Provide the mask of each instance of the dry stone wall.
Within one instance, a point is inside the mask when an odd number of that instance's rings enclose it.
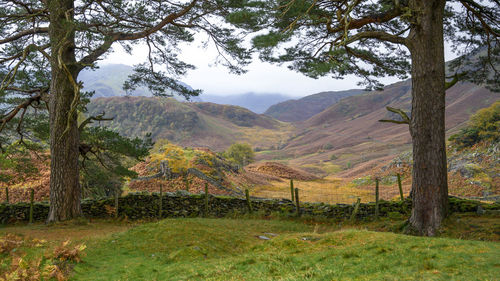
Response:
[[[220,217],[235,216],[247,213],[248,209],[245,199],[232,197],[213,196],[209,194],[209,212],[205,215],[205,197],[201,194],[190,194],[186,192],[164,193],[162,203],[162,217],[196,217],[201,216]],[[139,219],[152,219],[158,217],[159,207],[159,193],[131,193],[119,199],[119,216],[134,220]],[[306,216],[336,220],[349,219],[355,206],[345,204],[301,203],[301,215]],[[252,207],[254,211],[266,215],[273,213],[292,216],[295,214],[295,205],[288,199],[252,199]],[[114,199],[110,198],[103,199],[82,199],[82,209],[85,217],[92,218],[105,218],[114,216]],[[30,204],[26,203],[7,204],[3,203],[0,207],[0,224],[8,224],[28,220]],[[487,212],[500,212],[500,203],[490,204],[450,197],[450,211],[455,212],[478,212],[478,209]],[[411,200],[406,200],[402,202],[381,201],[379,205],[379,216],[400,216],[408,213],[411,209]],[[47,217],[49,209],[49,202],[35,202],[34,207],[34,221],[44,221]],[[375,203],[362,203],[357,214],[357,219],[365,219],[373,217],[375,212]]]

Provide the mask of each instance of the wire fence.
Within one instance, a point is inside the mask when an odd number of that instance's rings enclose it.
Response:
[[[319,202],[331,204],[351,204],[356,202],[358,198],[364,203],[376,201],[377,193],[377,184],[378,186],[378,198],[382,200],[401,200],[401,196],[408,197],[410,185],[404,185],[397,181],[393,184],[383,183],[377,179],[374,180],[368,184],[357,185],[350,183],[326,181],[309,181],[282,182],[272,186],[264,186],[255,188],[251,191],[253,196],[264,198],[278,198],[293,199],[291,188],[299,188],[301,196],[301,201],[308,202]]]

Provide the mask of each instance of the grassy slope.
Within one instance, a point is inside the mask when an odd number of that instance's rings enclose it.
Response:
[[[403,279],[446,280],[495,280],[500,275],[500,264],[497,259],[500,248],[499,243],[468,241],[440,238],[433,239],[407,236],[389,233],[379,233],[360,230],[349,230],[321,233],[330,230],[294,222],[251,220],[209,219],[168,219],[159,222],[143,225],[113,236],[108,239],[91,243],[83,263],[75,267],[74,280],[283,280],[333,280],[340,279],[387,280]],[[280,234],[270,241],[259,240],[255,237],[267,232]]]
[[[354,224],[323,221],[300,220],[198,219],[168,219],[157,222],[139,224],[99,221],[87,223],[80,221],[50,226],[40,224],[13,226],[0,229],[0,238],[7,233],[46,240],[35,247],[21,247],[11,254],[15,256],[27,253],[26,260],[35,260],[39,257],[48,255],[63,241],[70,239],[74,244],[85,243],[87,247],[83,263],[77,264],[74,268],[71,280],[341,280],[497,280],[500,273],[500,263],[498,257],[500,246],[498,242],[467,241],[447,238],[423,238],[390,233],[366,231],[370,229],[387,231],[398,229],[405,218],[363,222]],[[461,214],[451,216],[445,223],[443,236],[471,239],[489,239],[498,241],[500,231],[499,217]],[[0,254],[0,273],[9,264],[7,254]],[[279,235],[268,242],[255,237],[270,232]]]
[[[153,139],[167,139],[183,146],[196,146],[208,147],[213,150],[220,151],[225,149],[235,142],[247,142],[253,146],[268,148],[286,140],[294,129],[293,125],[281,122],[264,115],[259,115],[241,107],[206,103],[182,103],[171,98],[143,97],[114,97],[93,99],[89,106],[89,115],[94,115],[105,112],[115,120],[101,124],[111,128],[128,137],[143,137],[146,133],[151,132]]]

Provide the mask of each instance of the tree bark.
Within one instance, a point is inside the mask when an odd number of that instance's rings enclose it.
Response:
[[[75,83],[78,73],[75,56],[75,33],[73,29],[73,10],[74,4],[72,0],[51,0],[47,2],[50,15],[49,35],[51,44],[51,78],[49,112],[50,116],[50,139],[51,161],[50,192],[50,208],[47,222],[53,222],[67,220],[77,217],[82,214],[80,202],[81,194],[79,183],[78,151],[79,135],[76,110],[72,110],[78,100],[77,89],[75,91]]]
[[[410,5],[411,11],[415,14],[413,25],[408,39],[412,62],[412,112],[410,128],[413,144],[412,196],[413,201],[412,212],[409,222],[411,226],[419,235],[434,236],[447,214],[448,204],[447,172],[445,138],[445,73],[443,27],[443,19],[445,0],[411,0]]]

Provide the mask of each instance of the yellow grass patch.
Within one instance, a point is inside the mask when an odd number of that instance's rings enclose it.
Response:
[[[294,187],[299,189],[299,195],[300,201],[307,202],[341,203],[350,204],[356,202],[357,198],[361,198],[361,202],[371,202],[375,201],[374,191],[365,189],[359,189],[354,186],[345,184],[341,179],[330,177],[324,178],[326,179],[311,181],[294,181]],[[252,189],[251,194],[253,196],[271,198],[286,198],[290,199],[291,195],[290,186],[290,181],[271,181],[269,185],[256,186]]]

